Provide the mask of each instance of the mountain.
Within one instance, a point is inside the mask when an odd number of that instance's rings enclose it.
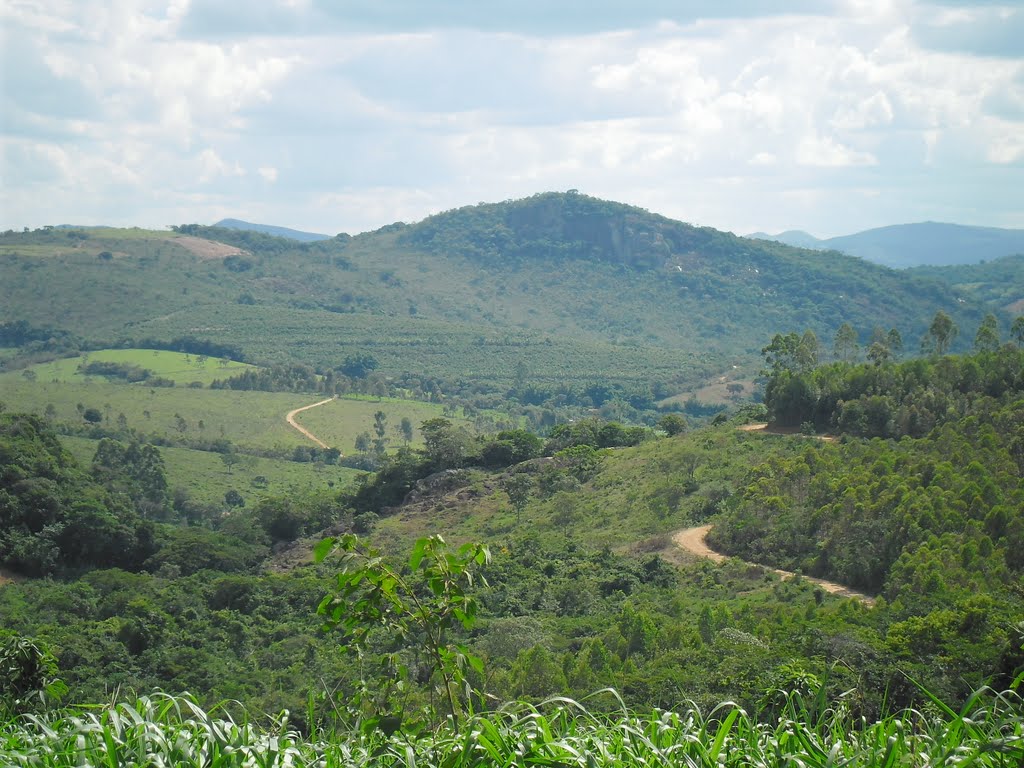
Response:
[[[745,236],[752,239],[769,240],[779,242],[796,247],[811,249],[823,249],[822,240],[802,230],[788,230],[775,235],[759,232],[753,233]]]
[[[1005,229],[930,222],[889,226],[867,230],[853,234],[825,239],[819,239],[803,231],[791,230],[775,235],[758,232],[746,236],[753,239],[772,240],[798,247],[838,251],[897,269],[921,266],[944,266],[977,263],[1010,255],[1024,253],[1024,230]]]
[[[960,264],[972,264],[1013,254],[1024,253],[1024,230],[1018,230],[968,226],[944,223],[925,222],[884,227],[822,241],[823,246],[895,268],[904,268],[918,266],[944,266]]]
[[[246,222],[238,219],[227,218],[217,222],[212,226],[245,231],[251,231],[294,240],[302,242],[312,242],[330,239],[329,235],[307,232],[278,226]]]
[[[451,385],[504,393],[517,381],[551,394],[561,387],[623,387],[643,399],[668,397],[728,374],[753,377],[762,365],[760,351],[776,332],[812,329],[828,349],[839,326],[848,321],[865,341],[875,326],[899,329],[911,350],[938,309],[947,311],[962,330],[960,344],[968,345],[987,308],[938,281],[896,271],[834,252],[809,251],[686,224],[635,207],[572,193],[544,193],[520,200],[471,206],[438,214],[413,225],[393,224],[371,232],[306,243],[249,231],[185,224],[168,233],[137,230],[47,231],[0,234],[0,322],[25,321],[40,345],[75,334],[93,345],[176,339],[187,336],[229,348],[251,361],[294,361],[332,368],[353,354],[372,354],[386,376],[439,377]]]

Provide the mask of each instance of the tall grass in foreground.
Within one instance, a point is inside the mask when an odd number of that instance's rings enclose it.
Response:
[[[188,698],[158,694],[102,709],[41,717],[25,716],[0,726],[0,765],[31,766],[250,766],[254,768],[323,766],[375,766],[459,768],[466,766],[708,766],[801,766],[993,766],[1019,768],[1024,764],[1024,706],[1018,693],[985,691],[975,694],[959,713],[934,700],[927,711],[908,710],[873,723],[853,720],[836,709],[817,719],[808,715],[799,698],[793,695],[775,725],[759,723],[730,702],[705,716],[693,709],[680,713],[657,711],[647,715],[594,716],[577,702],[556,698],[538,708],[522,704],[470,719],[459,730],[445,729],[417,736],[365,737],[357,733],[303,738],[282,721],[274,728],[259,727],[203,710]]]

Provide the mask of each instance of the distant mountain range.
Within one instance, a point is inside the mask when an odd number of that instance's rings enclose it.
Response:
[[[312,242],[330,239],[330,235],[297,230],[285,227],[247,222],[242,220],[227,218],[217,222],[212,226],[245,231],[252,231],[303,242]]]
[[[793,246],[818,250],[834,250],[897,269],[921,266],[946,266],[977,263],[1005,256],[1024,253],[1024,230],[982,227],[930,222],[881,227],[853,234],[821,240],[801,230],[792,230],[773,235],[759,232],[748,235],[749,238],[776,241]]]

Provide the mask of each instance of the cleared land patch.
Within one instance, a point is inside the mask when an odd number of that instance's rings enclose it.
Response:
[[[240,454],[237,464],[229,469],[222,460],[220,454],[177,447],[160,446],[159,450],[164,460],[168,484],[171,489],[181,488],[187,491],[191,498],[206,504],[223,504],[225,494],[230,490],[237,490],[249,504],[263,497],[293,496],[316,491],[339,490],[363,473],[346,467],[309,463],[303,463]],[[99,440],[63,435],[60,440],[84,467],[89,467]]]
[[[183,247],[200,258],[206,260],[221,259],[234,255],[247,255],[246,251],[234,246],[202,238],[186,235],[179,235],[172,238],[173,242]]]
[[[170,379],[182,386],[195,382],[206,385],[217,379],[226,379],[254,366],[239,362],[163,350],[133,349],[110,349],[94,351],[84,355],[32,366],[28,369],[34,373],[39,381],[84,382],[90,379],[103,380],[102,376],[90,376],[79,371],[79,367],[92,362],[109,362],[138,367],[151,371],[154,376]]]

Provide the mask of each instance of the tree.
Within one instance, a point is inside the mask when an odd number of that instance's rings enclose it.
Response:
[[[1011,335],[1019,347],[1024,347],[1024,316],[1017,316],[1011,327]]]
[[[886,339],[890,352],[894,358],[898,358],[903,348],[903,343],[902,336],[896,328],[891,328],[886,335]]]
[[[516,513],[516,521],[518,525],[521,520],[521,514],[528,502],[532,493],[533,485],[532,479],[526,473],[515,473],[504,478],[500,483],[501,487],[506,493],[512,506]]]
[[[424,448],[427,458],[436,470],[455,468],[461,466],[469,447],[469,437],[464,430],[454,427],[449,420],[442,418],[433,418],[422,423],[420,429],[425,444]]]
[[[382,687],[397,692],[409,682],[411,665],[402,658],[406,648],[425,654],[429,660],[428,675],[438,675],[440,690],[452,718],[458,722],[464,709],[458,688],[469,698],[467,667],[482,675],[483,662],[450,637],[457,624],[467,631],[475,625],[479,603],[467,592],[477,579],[486,586],[486,582],[476,571],[490,562],[490,552],[483,544],[469,543],[451,551],[440,535],[417,539],[405,568],[394,568],[374,549],[352,534],[324,539],[315,547],[315,560],[320,563],[333,552],[339,555],[341,567],[335,585],[319,604],[317,613],[325,618],[324,628],[341,630],[344,650],[362,656],[379,647],[371,636],[378,628],[387,639],[399,641],[405,648],[378,654],[386,685],[362,692],[362,705]],[[400,728],[402,713],[394,711],[394,701],[380,701],[366,724],[372,727]]]
[[[675,413],[670,413],[661,417],[658,422],[658,427],[666,433],[670,437],[685,433],[689,427],[686,419],[683,415]]]
[[[244,499],[238,491],[234,489],[230,489],[225,493],[224,500],[229,507],[243,507],[245,503]]]
[[[353,355],[347,356],[341,365],[335,369],[350,378],[362,379],[379,367],[379,363],[376,358],[366,352]]]
[[[974,344],[975,350],[981,352],[995,352],[999,347],[1000,342],[997,317],[992,313],[987,313],[983,319],[976,333]]]
[[[785,371],[800,373],[807,373],[816,366],[820,349],[819,341],[813,331],[807,329],[802,335],[792,332],[785,335],[776,334],[769,345],[761,350],[766,362],[765,375],[772,375]]]
[[[102,422],[103,416],[99,409],[95,408],[86,408],[82,414],[83,419],[89,423],[96,424]]]
[[[882,342],[875,341],[870,346],[867,353],[867,359],[876,365],[881,365],[891,360],[892,356],[888,345]]]
[[[387,442],[386,433],[387,415],[383,411],[379,410],[374,415],[374,431],[377,437],[374,442],[375,452],[378,454],[384,454]]]
[[[233,468],[239,461],[239,457],[233,450],[220,454],[220,458],[229,474],[233,474]]]
[[[367,452],[371,444],[371,437],[369,433],[365,431],[356,436],[354,443],[355,450],[360,453],[364,453]]]
[[[410,417],[402,417],[400,424],[400,431],[402,438],[407,446],[410,444],[413,438],[413,426]]]
[[[856,362],[859,350],[858,335],[854,328],[849,323],[845,322],[839,327],[834,339],[833,352],[836,358],[842,362],[851,363]]]
[[[930,351],[939,356],[944,355],[949,349],[951,344],[958,334],[958,329],[950,316],[940,309],[934,317],[922,345],[926,351]]]

